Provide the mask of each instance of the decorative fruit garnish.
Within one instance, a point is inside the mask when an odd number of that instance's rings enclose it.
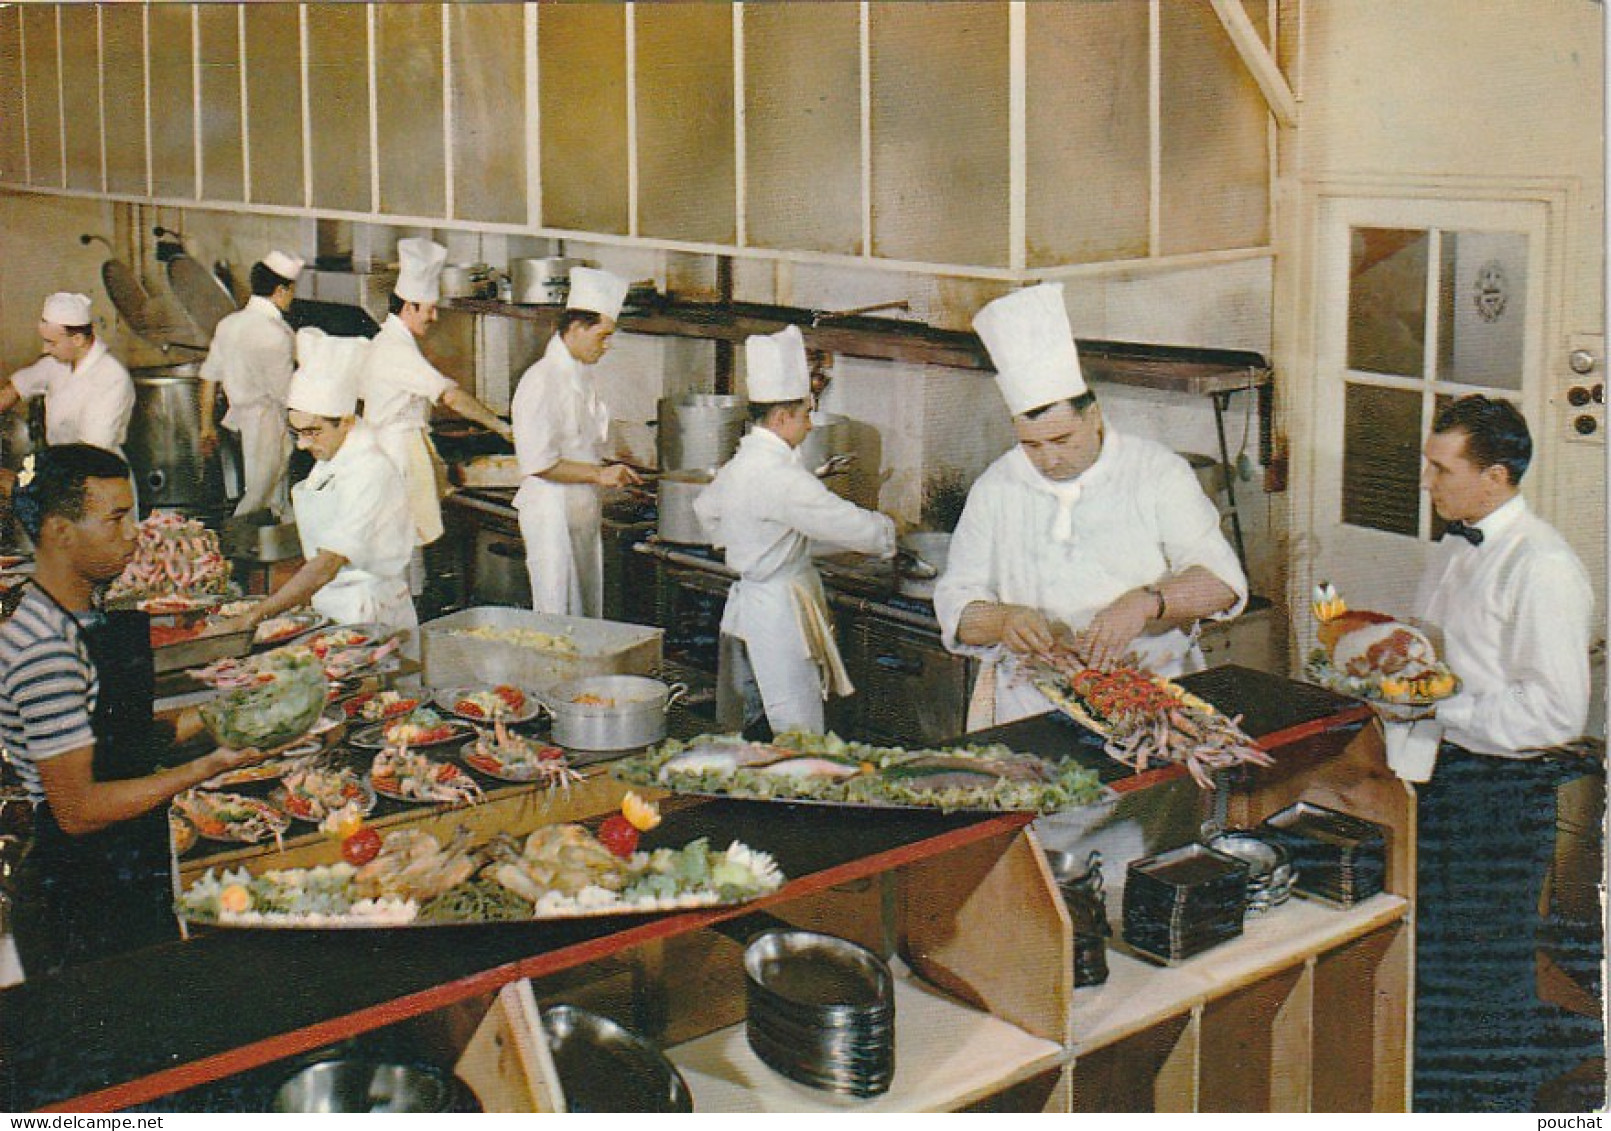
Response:
[[[373,829],[365,827],[342,840],[341,851],[343,859],[354,867],[361,867],[376,858],[382,847],[381,835]]]
[[[599,841],[613,854],[624,859],[630,857],[637,847],[641,832],[622,814],[612,814],[601,823],[597,836]]]
[[[635,829],[641,832],[651,830],[660,824],[661,816],[656,805],[645,800],[635,793],[629,791],[622,800],[620,808],[621,814]]]
[[[250,894],[246,887],[239,884],[230,884],[220,891],[218,899],[220,910],[227,912],[241,913],[250,909],[252,901]]]
[[[364,827],[364,814],[362,808],[355,802],[349,802],[338,808],[331,811],[320,824],[321,831],[340,840],[346,840]]]
[[[1337,619],[1348,610],[1346,603],[1329,582],[1322,582],[1313,589],[1311,610],[1316,619],[1322,623]]]

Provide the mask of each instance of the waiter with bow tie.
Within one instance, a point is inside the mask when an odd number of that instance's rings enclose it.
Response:
[[[1417,597],[1416,614],[1443,633],[1442,657],[1463,682],[1459,692],[1438,705],[1435,722],[1444,732],[1430,780],[1419,787],[1415,1110],[1532,1111],[1538,1085],[1574,1060],[1562,1054],[1561,1014],[1540,1002],[1534,986],[1539,897],[1555,842],[1556,789],[1588,766],[1553,749],[1579,738],[1588,717],[1594,594],[1586,571],[1562,535],[1529,509],[1518,488],[1533,454],[1528,426],[1516,407],[1505,401],[1472,394],[1442,409],[1425,444],[1422,484],[1438,514],[1449,522],[1444,537],[1434,546]],[[1498,1066],[1484,1052],[1499,1045],[1551,1055],[1514,1055]]]

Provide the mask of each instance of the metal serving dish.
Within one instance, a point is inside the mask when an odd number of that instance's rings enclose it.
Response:
[[[447,1112],[453,1107],[457,1092],[452,1074],[430,1066],[395,1064],[349,1059],[321,1061],[301,1069],[283,1082],[274,1093],[272,1111],[286,1113]]]
[[[894,1010],[894,985],[888,965],[866,948],[848,940],[812,931],[782,929],[764,932],[748,944],[744,957],[746,976],[751,986],[763,993],[766,998],[786,1006],[792,1014],[803,1017],[816,1016],[827,1022],[849,1012]]]
[[[1251,832],[1242,830],[1226,830],[1205,841],[1208,848],[1247,863],[1249,874],[1247,893],[1249,913],[1260,913],[1286,902],[1292,892],[1295,876],[1286,851],[1280,844]]]
[[[689,1113],[693,1110],[691,1094],[682,1076],[657,1047],[638,1035],[607,1018],[570,1005],[559,1005],[543,1011],[542,1020],[569,1112]]]
[[[253,630],[246,629],[237,632],[225,633],[206,633],[192,638],[153,648],[154,671],[159,675],[201,666],[222,658],[241,658],[248,654],[252,646]]]
[[[553,720],[552,737],[555,743],[568,749],[588,751],[629,750],[648,746],[665,739],[668,709],[688,691],[685,684],[668,685],[660,681],[638,675],[598,675],[574,680],[537,694]]]

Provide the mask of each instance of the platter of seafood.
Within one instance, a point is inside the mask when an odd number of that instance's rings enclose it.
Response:
[[[846,741],[837,736],[791,732],[778,736],[773,743],[752,743],[733,735],[707,735],[685,741],[669,740],[646,753],[614,763],[611,773],[625,782],[681,793],[730,798],[856,806],[870,808],[937,809],[943,811],[1051,811],[1088,804],[1106,795],[1094,772],[1071,761],[1053,762],[999,745],[962,746],[938,750],[908,750]]]
[[[474,726],[459,720],[445,718],[430,707],[417,707],[405,715],[400,715],[360,730],[350,738],[350,744],[359,749],[378,749],[389,746],[406,746],[411,748],[432,747],[464,740],[474,734]]]
[[[506,683],[487,689],[464,687],[449,688],[438,691],[435,696],[437,706],[459,718],[478,723],[500,721],[514,726],[534,720],[541,712],[542,706],[538,699],[521,688]]]
[[[1064,661],[1039,663],[1032,678],[1037,689],[1063,713],[1104,739],[1104,753],[1138,772],[1168,764],[1182,764],[1202,788],[1215,789],[1212,771],[1247,764],[1270,766],[1274,761],[1241,729],[1239,717],[1232,719],[1170,680],[1127,667],[1102,670],[1087,667],[1071,656]]]
[[[1304,671],[1314,682],[1329,689],[1358,698],[1403,707],[1430,707],[1458,692],[1460,681],[1437,655],[1434,645],[1422,631],[1382,613],[1350,608],[1332,585],[1323,582],[1314,589],[1311,611],[1319,623],[1318,638],[1320,645],[1309,657]]]
[[[113,604],[157,598],[175,602],[184,601],[187,609],[170,608],[166,611],[183,611],[216,603],[216,597],[229,591],[233,570],[231,562],[223,555],[217,534],[198,521],[171,511],[157,510],[139,523],[134,556],[107,590],[106,600]],[[190,600],[202,601],[201,605],[188,604]]]
[[[293,818],[312,823],[321,822],[333,812],[347,805],[354,805],[360,813],[368,814],[376,804],[375,790],[352,770],[304,766],[286,773],[277,787],[269,794],[269,802]]]
[[[637,848],[638,826],[630,824],[624,811],[604,819],[597,832],[578,823],[543,826],[522,839],[499,833],[477,844],[462,826],[444,842],[422,829],[398,829],[381,836],[362,828],[344,842],[341,862],[316,867],[265,871],[256,875],[243,868],[205,872],[177,897],[175,910],[183,919],[225,927],[303,929],[432,926],[652,914],[746,903],[777,890],[785,880],[774,859],[737,841],[719,850],[704,837],[676,846]],[[660,819],[652,807],[632,797],[638,822],[651,829]],[[346,847],[361,837],[375,845],[373,851],[351,855]]]
[[[561,786],[581,780],[581,775],[571,768],[562,748],[541,742],[510,732],[500,722],[490,731],[478,731],[476,739],[462,747],[459,759],[473,770],[498,780],[515,783],[537,782]]]
[[[439,761],[406,746],[386,746],[374,756],[369,777],[370,783],[376,793],[393,800],[415,804],[473,804],[482,798],[482,789],[464,770],[450,762]]]
[[[420,704],[418,697],[408,696],[392,690],[355,694],[341,703],[342,710],[348,719],[367,722],[381,722],[412,713]]]
[[[178,795],[171,805],[191,824],[202,838],[220,842],[254,844],[269,837],[279,843],[291,820],[284,813],[265,801],[240,794],[201,791],[192,789]]]

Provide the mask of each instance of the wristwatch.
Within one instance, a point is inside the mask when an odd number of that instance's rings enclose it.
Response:
[[[1144,592],[1154,597],[1156,601],[1156,610],[1153,619],[1157,621],[1163,620],[1167,613],[1167,603],[1161,587],[1154,585],[1149,585],[1142,588]]]

